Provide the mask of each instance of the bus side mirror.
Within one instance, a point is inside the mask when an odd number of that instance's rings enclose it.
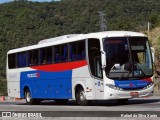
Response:
[[[105,68],[106,66],[106,53],[103,51],[101,51],[102,64],[102,68]]]

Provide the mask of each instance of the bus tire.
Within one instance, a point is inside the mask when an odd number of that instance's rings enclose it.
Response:
[[[56,104],[61,105],[66,105],[68,103],[68,99],[55,99]]]
[[[79,88],[78,92],[76,94],[76,100],[79,105],[85,106],[89,104],[89,102],[86,98],[85,93],[83,88]]]
[[[120,99],[116,101],[119,102],[117,103],[123,105],[127,104],[128,100],[129,99]]]
[[[25,90],[25,99],[27,104],[30,105],[40,104],[40,100],[36,99],[38,100],[32,98],[31,93],[29,89]]]

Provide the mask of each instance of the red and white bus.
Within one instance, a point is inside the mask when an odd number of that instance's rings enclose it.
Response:
[[[8,92],[8,96],[12,97],[26,99],[27,104],[39,104],[43,100],[48,100],[46,99],[54,100],[58,103],[66,103],[70,99],[76,99],[77,103],[81,105],[87,105],[90,101],[95,100],[107,100],[112,99],[116,100],[121,103],[127,102],[127,100],[131,98],[144,97],[153,95],[153,88],[154,86],[152,78],[153,74],[153,65],[151,51],[147,36],[141,33],[125,31],[108,31],[104,32],[101,32],[85,34],[74,34],[57,37],[40,41],[37,45],[28,46],[28,47],[19,48],[8,51],[7,56],[7,76]]]

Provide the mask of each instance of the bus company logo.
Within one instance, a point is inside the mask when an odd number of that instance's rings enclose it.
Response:
[[[118,86],[123,87],[135,87],[135,85],[131,83],[129,84],[121,84]]]
[[[27,78],[40,78],[40,73],[38,72],[36,73],[27,74]]]

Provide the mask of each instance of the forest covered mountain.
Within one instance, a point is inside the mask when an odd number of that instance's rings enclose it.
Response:
[[[5,78],[6,60],[6,55],[7,51],[14,48],[21,47],[34,44],[37,44],[40,40],[66,34],[96,32],[100,30],[100,25],[99,11],[103,11],[106,15],[107,25],[107,30],[122,30],[139,31],[143,31],[147,30],[147,22],[151,22],[151,27],[152,29],[160,25],[160,0],[63,0],[60,2],[48,2],[40,3],[36,2],[18,1],[2,4],[0,4],[0,65],[0,78]]]

